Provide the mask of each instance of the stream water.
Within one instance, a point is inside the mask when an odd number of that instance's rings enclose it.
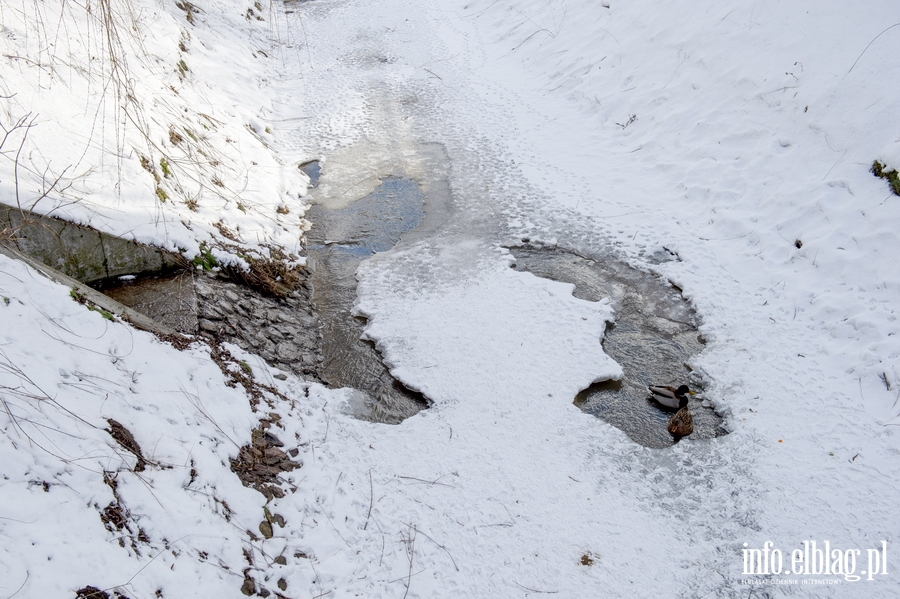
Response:
[[[361,339],[365,320],[351,315],[356,296],[356,270],[361,262],[375,253],[389,250],[400,241],[401,235],[418,227],[424,219],[424,196],[414,180],[389,175],[372,193],[339,208],[330,208],[320,204],[313,206],[305,216],[314,224],[308,235],[308,250],[312,287],[312,303],[319,318],[324,359],[320,371],[321,380],[335,387],[353,387],[356,391],[348,409],[355,417],[385,423],[397,423],[428,406],[427,399],[419,393],[406,389],[391,376],[371,342]]]
[[[702,401],[702,381],[691,372],[689,360],[702,351],[704,342],[697,329],[699,319],[691,306],[676,289],[656,276],[633,268],[613,258],[590,259],[559,248],[525,245],[509,248],[516,259],[514,267],[542,277],[574,284],[576,297],[590,301],[610,298],[615,311],[615,323],[607,327],[602,349],[624,369],[623,380],[596,383],[580,392],[575,399],[576,405],[622,430],[633,440],[645,446],[659,448],[670,446],[675,442],[665,427],[673,412],[649,398],[648,385],[688,385],[698,393],[689,403],[694,423],[694,431],[690,439],[709,439],[725,433],[721,418]]]
[[[352,314],[357,295],[357,267],[373,254],[388,251],[404,238],[415,240],[433,236],[448,219],[450,191],[447,175],[449,160],[442,145],[409,143],[388,154],[404,156],[393,165],[379,158],[386,153],[365,140],[330,158],[328,168],[315,159],[299,166],[310,177],[312,205],[305,216],[313,225],[307,236],[309,274],[303,288],[280,300],[259,296],[234,284],[188,272],[166,277],[148,277],[104,287],[106,294],[183,332],[205,334],[236,343],[275,365],[334,386],[354,389],[345,409],[356,418],[383,423],[398,423],[429,405],[427,397],[406,388],[390,375],[373,343],[362,338],[366,321]],[[701,393],[691,399],[695,439],[709,439],[725,433],[721,418],[703,402],[702,381],[690,371],[689,361],[703,349],[696,313],[678,290],[652,274],[639,271],[618,260],[602,256],[585,257],[564,249],[525,243],[509,248],[516,260],[514,267],[546,278],[575,284],[575,296],[592,302],[609,297],[615,309],[615,323],[607,328],[602,348],[625,369],[623,380],[597,383],[581,391],[574,401],[580,408],[616,426],[641,445],[660,448],[674,444],[665,427],[672,413],[649,398],[648,384],[678,385],[685,383]]]
[[[188,270],[169,274],[143,277],[126,276],[106,282],[99,290],[121,303],[155,319],[159,322],[178,331],[192,333],[196,331],[198,326],[196,293],[194,287],[194,273]]]

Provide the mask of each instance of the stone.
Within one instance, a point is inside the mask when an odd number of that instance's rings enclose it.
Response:
[[[275,343],[274,343],[268,339],[262,339],[259,348],[259,354],[264,360],[269,361],[273,361],[277,359],[276,352],[277,354],[277,349]]]
[[[265,488],[264,493],[270,500],[273,498],[283,498],[285,494],[283,490],[279,487],[275,485],[267,485]]]
[[[204,317],[209,318],[207,319],[221,320],[224,315],[221,311],[214,307],[210,306],[204,306],[200,311]]]
[[[296,345],[285,341],[278,344],[276,348],[277,355],[281,358],[289,362],[297,362],[300,358],[300,352]]]
[[[236,326],[229,322],[229,326],[235,329],[236,337],[243,340],[254,347],[260,344],[261,340],[258,340],[251,327],[244,327]]]
[[[273,529],[271,524],[267,520],[263,520],[259,525],[259,530],[263,537],[270,540],[273,536]]]

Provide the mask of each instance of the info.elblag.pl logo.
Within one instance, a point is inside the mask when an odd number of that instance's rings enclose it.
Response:
[[[887,541],[882,540],[880,547],[870,548],[863,550],[855,548],[842,549],[832,547],[830,541],[825,541],[820,544],[813,540],[804,540],[801,548],[795,549],[788,554],[774,547],[774,542],[766,541],[761,549],[748,548],[748,543],[743,543],[743,575],[782,576],[840,576],[848,582],[856,582],[862,579],[870,581],[880,578],[888,574]],[[778,584],[809,584],[803,579],[778,581]],[[746,583],[760,583],[758,579]],[[839,578],[830,584],[840,582]],[[819,583],[829,583],[823,580]]]

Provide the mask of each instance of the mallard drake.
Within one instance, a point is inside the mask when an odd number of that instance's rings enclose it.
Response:
[[[680,408],[678,412],[672,416],[667,426],[668,432],[677,438],[683,437],[692,434],[693,430],[693,425],[692,416],[688,407],[688,397],[682,396],[680,403]]]
[[[681,407],[681,400],[689,394],[693,394],[686,385],[682,385],[677,388],[670,386],[648,386],[653,398],[662,405],[673,409],[677,409]]]

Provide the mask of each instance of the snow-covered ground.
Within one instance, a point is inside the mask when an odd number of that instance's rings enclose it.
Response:
[[[290,597],[511,597],[553,594],[563,597],[897,596],[900,345],[896,316],[899,197],[869,171],[874,160],[900,167],[900,32],[893,3],[671,2],[603,2],[592,0],[448,0],[427,4],[398,0],[316,0],[259,7],[224,0],[189,10],[132,0],[129,14],[140,20],[148,65],[133,85],[154,133],[152,164],[181,150],[168,131],[203,113],[221,125],[204,140],[224,155],[217,166],[192,159],[159,186],[186,194],[160,204],[153,175],[141,169],[138,134],[81,125],[97,112],[99,85],[86,65],[62,77],[69,64],[47,46],[75,38],[77,12],[34,28],[35,2],[2,4],[4,125],[30,111],[47,120],[29,130],[29,178],[83,154],[67,196],[51,194],[36,206],[121,234],[195,252],[227,228],[252,247],[296,243],[304,227],[305,181],[293,167],[307,158],[323,159],[323,196],[361,198],[386,174],[418,176],[429,167],[418,146],[439,143],[449,160],[448,220],[361,265],[358,310],[396,378],[431,397],[435,405],[395,427],[358,421],[343,414],[351,393],[278,377],[260,361],[231,348],[261,382],[283,393],[254,413],[241,386],[231,388],[203,345],[182,352],[71,301],[67,292],[8,259],[0,261],[3,432],[0,442],[0,594],[67,597],[86,584],[137,597],[195,595],[237,596],[247,575],[260,587]],[[668,450],[647,449],[572,405],[573,395],[592,381],[621,374],[599,347],[610,307],[572,298],[571,287],[512,270],[504,246],[525,236],[597,256],[608,252],[677,283],[699,312],[707,348],[691,365],[704,378],[706,398],[725,416],[730,435],[707,441],[686,439]],[[260,417],[277,414],[272,431],[305,462],[266,509],[286,518],[271,539],[258,538],[265,497],[242,486],[227,466]],[[870,569],[869,550],[887,548],[887,575],[746,575],[743,549],[762,549],[769,540],[791,568],[791,552],[810,541],[856,555],[855,574]],[[110,417],[130,429],[150,462],[141,473],[106,431]],[[98,514],[114,499],[129,509],[134,547],[106,529]],[[3,202],[14,203],[12,157],[4,145]],[[229,197],[196,180],[217,167]],[[680,259],[657,266],[648,259],[664,246]],[[117,472],[116,497],[103,472]],[[115,82],[99,64],[96,80]],[[194,210],[184,200],[204,191]],[[179,77],[177,59],[192,69]]]

